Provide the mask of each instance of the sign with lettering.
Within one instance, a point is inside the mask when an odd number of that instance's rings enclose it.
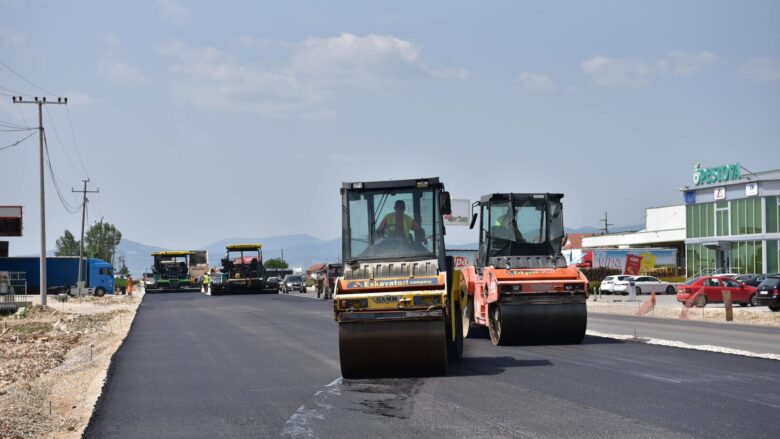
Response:
[[[722,200],[726,198],[726,191],[724,187],[719,187],[721,188],[715,188],[714,191],[714,199],[717,200]]]
[[[640,274],[641,263],[643,259],[641,255],[634,255],[628,254],[626,257],[625,266],[623,274],[627,275],[631,275],[635,276]]]
[[[758,184],[757,182],[754,182],[746,184],[746,196],[750,197],[751,196],[757,196],[758,194]]]
[[[694,185],[699,186],[709,184],[722,183],[732,181],[737,181],[741,179],[741,167],[739,163],[709,168],[703,168],[700,163],[697,163],[694,168],[693,179]]]

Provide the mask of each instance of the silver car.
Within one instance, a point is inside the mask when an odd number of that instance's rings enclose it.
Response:
[[[609,295],[615,293],[614,287],[616,281],[621,281],[632,276],[624,275],[613,275],[611,276],[606,276],[602,281],[600,285],[600,290],[601,294],[605,294]]]
[[[613,292],[627,295],[631,286],[635,287],[635,291],[637,295],[645,293],[670,294],[676,294],[676,288],[675,284],[662,281],[654,277],[648,276],[631,276],[627,278],[616,282],[613,288]]]

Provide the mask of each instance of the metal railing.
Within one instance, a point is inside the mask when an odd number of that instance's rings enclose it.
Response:
[[[8,302],[27,301],[27,287],[26,272],[0,272],[0,302]]]

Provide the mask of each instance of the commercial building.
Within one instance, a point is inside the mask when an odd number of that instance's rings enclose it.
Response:
[[[685,247],[687,274],[691,276],[712,273],[771,273],[780,272],[780,204],[780,169],[760,172],[750,172],[738,164],[706,168],[696,164],[691,185],[681,188],[684,197],[686,214],[686,228]]]

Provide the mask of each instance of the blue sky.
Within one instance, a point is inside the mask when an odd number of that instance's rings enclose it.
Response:
[[[739,162],[752,171],[779,168],[777,137],[780,112],[780,2],[659,1],[527,2],[364,2],[358,1],[220,2],[170,0],[138,2],[0,0],[0,59],[37,86],[70,98],[68,109],[51,106],[45,116],[53,168],[70,204],[80,201],[70,191],[87,174],[102,193],[90,202],[90,218],[112,221],[131,239],[159,246],[193,248],[229,236],[263,236],[303,233],[329,239],[340,235],[339,186],[342,181],[440,176],[455,197],[473,199],[490,192],[563,191],[567,226],[595,225],[606,210],[615,224],[641,224],[646,207],[681,203],[678,187],[689,184],[695,162],[710,166]],[[25,238],[11,240],[12,253],[31,253],[38,249],[37,148],[34,138],[0,153],[0,204],[25,204]],[[8,95],[40,96],[42,92],[0,65],[0,121],[22,124],[35,122],[34,106],[13,106]],[[81,217],[66,212],[47,180],[49,246],[66,227],[76,232]],[[448,236],[452,242],[475,242],[475,233],[453,229]],[[23,137],[17,132],[0,132],[0,148]]]

